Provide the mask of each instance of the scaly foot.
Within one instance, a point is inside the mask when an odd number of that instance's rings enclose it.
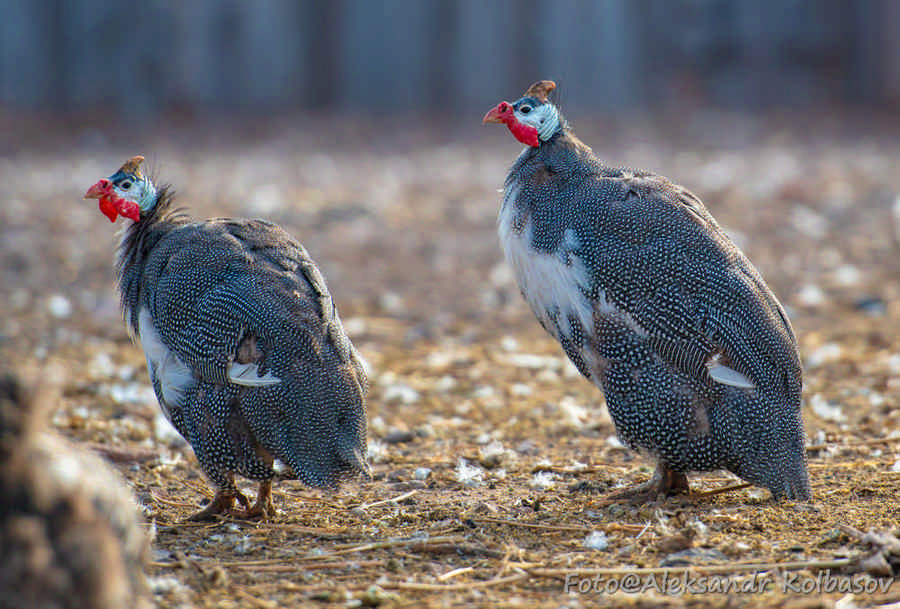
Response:
[[[268,519],[275,516],[276,511],[271,494],[271,481],[267,480],[260,483],[256,501],[252,506],[242,511],[238,510],[231,510],[231,514],[236,518],[249,519],[259,518]]]
[[[607,495],[603,501],[607,503],[618,503],[623,502],[637,504],[641,504],[656,500],[661,496],[667,496],[689,492],[689,486],[687,477],[684,473],[674,471],[662,463],[658,463],[655,472],[649,481],[634,487],[613,492]]]
[[[241,492],[236,489],[217,489],[216,493],[213,498],[205,508],[189,517],[187,520],[197,522],[216,520],[216,516],[223,514],[228,514],[237,517],[236,514],[243,513],[233,508],[235,499],[246,509],[243,511],[249,511],[249,501]]]

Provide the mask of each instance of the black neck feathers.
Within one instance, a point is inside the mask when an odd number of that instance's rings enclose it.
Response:
[[[141,290],[141,277],[144,263],[149,253],[167,232],[190,221],[188,217],[181,209],[172,208],[174,193],[170,186],[164,185],[158,191],[155,203],[151,209],[142,213],[140,220],[132,223],[122,229],[116,260],[116,277],[121,297],[121,303],[123,310],[128,317],[126,321],[136,333]]]

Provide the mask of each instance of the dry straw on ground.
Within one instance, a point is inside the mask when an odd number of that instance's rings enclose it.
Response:
[[[726,142],[696,135],[725,132],[709,122],[674,132],[646,123],[636,131],[585,125],[579,133],[611,162],[655,168],[695,190],[751,257],[790,309],[806,366],[804,408],[809,436],[813,505],[772,504],[764,493],[720,472],[694,478],[695,495],[639,507],[605,503],[605,492],[647,479],[652,464],[618,445],[599,391],[578,376],[534,320],[501,260],[495,229],[499,185],[518,148],[500,134],[464,130],[448,143],[445,131],[301,123],[253,137],[173,131],[111,141],[88,131],[36,150],[27,126],[9,126],[9,139],[29,144],[0,163],[5,202],[0,211],[0,347],[6,361],[37,360],[61,364],[65,372],[52,424],[67,436],[99,450],[127,476],[155,531],[152,583],[160,607],[580,607],[598,605],[645,607],[867,607],[900,603],[900,584],[890,578],[887,591],[806,595],[784,586],[824,576],[899,576],[892,543],[900,527],[900,153],[892,132],[868,135],[818,124],[820,134],[733,117]],[[135,152],[145,154],[161,175],[175,183],[195,215],[266,216],[296,234],[323,268],[350,335],[370,366],[370,448],[375,478],[326,495],[285,480],[274,487],[278,516],[271,522],[182,523],[209,493],[190,450],[161,423],[140,350],[131,343],[118,312],[111,271],[114,230],[82,192]],[[577,578],[655,577],[685,573],[698,576],[769,577],[771,589],[740,594],[696,594],[577,592]]]

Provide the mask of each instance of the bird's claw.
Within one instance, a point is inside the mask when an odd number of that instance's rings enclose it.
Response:
[[[205,522],[217,520],[217,516],[226,514],[235,518],[243,518],[242,514],[249,513],[251,509],[249,501],[245,495],[235,488],[234,490],[218,490],[213,498],[205,508],[187,518],[187,520],[194,522]],[[234,503],[235,499],[243,506],[244,510],[234,509]]]

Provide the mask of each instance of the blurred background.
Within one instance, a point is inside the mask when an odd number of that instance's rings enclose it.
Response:
[[[0,104],[10,109],[55,112],[103,110],[133,119],[158,117],[169,112],[206,113],[248,113],[277,110],[323,110],[372,114],[459,114],[483,109],[486,102],[513,94],[538,77],[554,77],[561,85],[570,111],[620,110],[624,108],[700,104],[742,109],[779,106],[890,105],[900,97],[900,5],[892,0],[597,0],[493,0],[219,0],[120,2],[105,0],[36,0],[0,4]]]

